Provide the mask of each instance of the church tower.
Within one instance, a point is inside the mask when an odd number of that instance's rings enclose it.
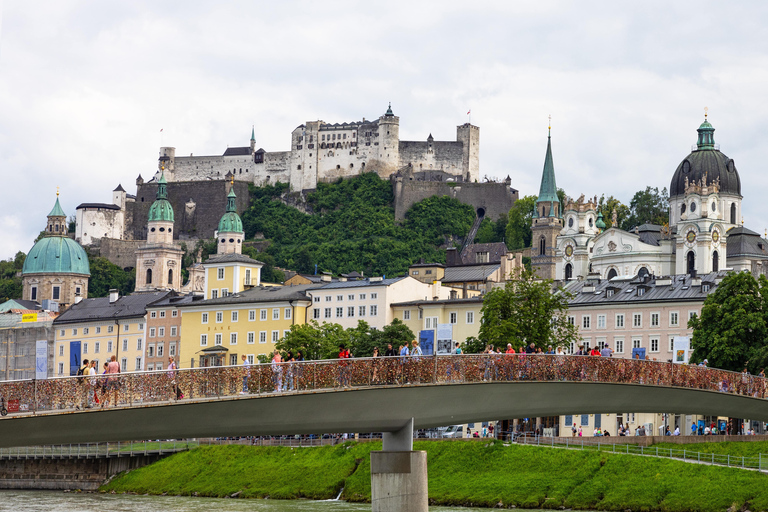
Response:
[[[167,198],[167,183],[163,171],[157,184],[158,188],[155,201],[150,208],[148,215],[147,242],[136,250],[136,291],[171,290],[181,290],[181,276],[183,249],[173,242],[174,213],[171,205]]]
[[[556,279],[556,259],[555,255],[558,235],[563,227],[563,222],[560,202],[558,196],[551,147],[551,127],[550,125],[545,160],[539,194],[536,203],[536,209],[533,216],[532,227],[532,237],[531,260],[534,271],[540,278],[549,279]]]
[[[217,254],[242,254],[242,242],[244,238],[244,231],[241,218],[237,213],[236,204],[236,195],[234,189],[234,177],[232,177],[230,188],[227,198],[227,204],[225,213],[220,220],[217,231],[218,235]]]

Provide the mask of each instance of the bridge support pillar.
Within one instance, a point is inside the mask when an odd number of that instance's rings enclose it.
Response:
[[[372,508],[373,512],[428,512],[427,452],[423,451],[413,451],[413,419],[411,419],[397,432],[383,432],[383,451],[371,451],[371,476]]]

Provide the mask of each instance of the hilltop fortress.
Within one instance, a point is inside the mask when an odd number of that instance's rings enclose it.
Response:
[[[401,219],[412,204],[433,195],[448,195],[474,207],[479,217],[497,218],[507,213],[518,196],[518,191],[510,187],[511,180],[480,183],[479,164],[479,127],[466,123],[458,126],[456,141],[435,141],[431,134],[423,141],[401,141],[399,135],[399,117],[395,116],[390,106],[379,119],[330,124],[318,120],[301,124],[291,132],[291,145],[288,151],[269,152],[257,147],[253,129],[249,146],[228,147],[222,155],[202,156],[177,156],[174,147],[161,147],[157,170],[147,182],[139,175],[136,181],[136,195],[129,194],[120,185],[112,192],[112,203],[83,203],[76,208],[76,240],[84,245],[99,245],[103,255],[122,266],[132,261],[135,246],[147,238],[147,214],[156,194],[161,169],[167,181],[167,197],[178,217],[174,239],[193,240],[213,237],[219,219],[224,212],[225,197],[232,179],[237,193],[237,212],[242,213],[248,206],[248,183],[263,186],[280,182],[289,184],[292,192],[303,193],[314,190],[318,183],[357,176],[365,172],[374,172],[393,183],[396,218]]]
[[[468,123],[458,126],[456,141],[435,141],[431,135],[424,141],[401,141],[399,137],[399,117],[395,116],[390,107],[379,119],[330,124],[322,121],[310,121],[295,128],[291,134],[291,146],[289,151],[268,152],[261,148],[256,149],[255,135],[252,130],[250,146],[230,147],[220,156],[176,156],[174,147],[161,147],[159,165],[165,166],[167,181],[195,181],[224,179],[228,173],[234,174],[235,180],[251,182],[258,187],[278,182],[290,184],[292,191],[303,191],[315,189],[318,182],[326,182],[358,175],[364,172],[375,172],[385,179],[398,172],[409,172],[421,177],[427,176],[432,180],[448,180],[460,182],[474,182],[479,180],[479,128]]]

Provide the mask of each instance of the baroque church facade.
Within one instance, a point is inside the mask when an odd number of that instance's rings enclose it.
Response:
[[[733,160],[721,152],[714,140],[714,128],[706,118],[699,127],[697,144],[677,167],[671,179],[669,225],[644,224],[627,231],[617,228],[614,211],[611,227],[606,229],[606,224],[598,210],[597,198],[566,199],[566,204],[561,205],[557,196],[550,138],[548,144],[540,191],[532,224],[532,264],[539,276],[560,281],[586,278],[589,274],[605,279],[620,277],[653,275],[702,274],[726,269],[747,270],[755,274],[765,274],[768,267],[768,241],[739,223],[742,199],[740,178]]]

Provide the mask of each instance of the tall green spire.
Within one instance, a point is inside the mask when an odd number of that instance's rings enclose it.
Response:
[[[539,194],[537,200],[537,210],[535,216],[541,216],[541,209],[539,206],[540,203],[549,203],[545,216],[557,216],[560,211],[560,205],[558,196],[551,147],[551,125],[549,128],[547,148]],[[556,211],[554,207],[555,203],[559,206]]]
[[[158,182],[158,188],[156,196],[156,199],[160,200],[161,199],[167,199],[167,182],[164,177],[164,171],[162,171],[161,176]]]
[[[255,126],[252,126],[252,130],[251,139],[249,140],[254,141],[255,141]]]
[[[236,212],[236,205],[235,201],[236,197],[237,197],[235,193],[233,183],[232,186],[229,193],[228,192],[227,201],[226,212],[230,213],[231,212]]]

